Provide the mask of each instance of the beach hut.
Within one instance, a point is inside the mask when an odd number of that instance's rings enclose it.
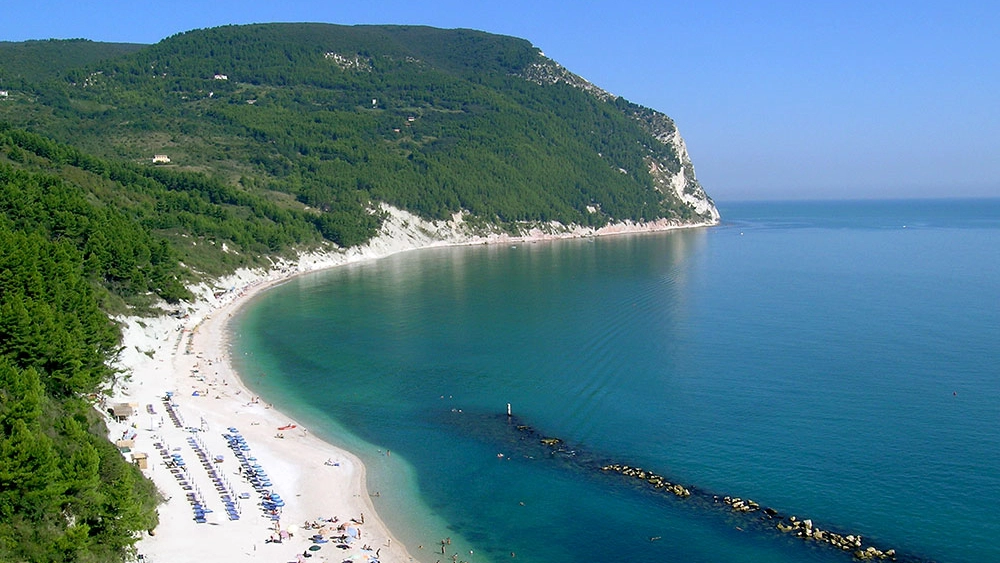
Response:
[[[119,403],[112,406],[110,410],[114,419],[119,422],[123,422],[135,414],[135,405],[130,403]]]
[[[140,452],[134,452],[131,454],[132,462],[141,470],[145,470],[148,466],[148,457],[146,453]]]

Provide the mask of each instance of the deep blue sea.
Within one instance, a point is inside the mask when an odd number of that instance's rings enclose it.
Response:
[[[740,517],[711,500],[714,495],[746,498],[833,531],[863,535],[867,544],[894,549],[906,560],[970,563],[1000,560],[1000,199],[841,202],[767,202],[720,204],[724,224],[714,228],[526,244],[426,249],[304,276],[266,292],[246,306],[231,327],[237,367],[251,387],[316,433],[359,454],[369,468],[369,488],[380,514],[421,561],[518,561],[554,563],[621,561],[788,563],[852,561],[846,553],[778,532],[758,514]],[[598,468],[610,461],[641,467],[697,491],[683,500]],[[562,452],[540,445],[539,436],[563,439]],[[453,539],[447,555],[436,554],[444,537]],[[517,423],[536,429],[538,436],[518,431]],[[507,402],[513,407],[514,423],[505,416]]]

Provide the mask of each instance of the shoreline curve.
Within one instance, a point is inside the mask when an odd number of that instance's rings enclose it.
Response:
[[[228,325],[235,312],[258,294],[302,274],[422,248],[478,244],[498,244],[703,227],[718,224],[718,220],[693,225],[679,225],[665,221],[646,224],[621,223],[598,229],[580,228],[544,231],[535,229],[520,237],[504,235],[470,236],[463,231],[461,217],[443,224],[426,222],[406,212],[388,207],[389,216],[380,235],[361,248],[302,254],[296,261],[278,262],[268,269],[243,269],[221,279],[192,287],[196,300],[158,318],[117,317],[123,331],[122,349],[115,367],[122,372],[111,397],[102,402],[111,441],[121,443],[124,455],[145,454],[147,467],[144,471],[167,501],[159,505],[160,523],[156,529],[143,534],[136,546],[146,561],[222,560],[227,561],[341,561],[351,555],[358,561],[406,562],[419,561],[378,516],[367,490],[365,466],[356,455],[321,440],[294,420],[266,404],[245,387],[229,358]],[[223,435],[233,436],[235,428],[272,484],[266,489],[278,494],[284,502],[277,520],[261,506],[262,500]],[[130,404],[135,414],[118,421],[107,413],[114,404]],[[192,493],[211,511],[199,520]],[[350,536],[348,547],[338,549],[330,538]],[[198,468],[198,453],[210,456],[210,463]],[[224,495],[234,499],[236,519]],[[179,468],[173,456],[180,456],[185,466]],[[314,543],[314,535],[329,541]]]

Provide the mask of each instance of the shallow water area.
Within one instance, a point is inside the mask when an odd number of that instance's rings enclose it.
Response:
[[[720,205],[726,223],[716,228],[515,245],[428,249],[298,277],[248,303],[234,324],[233,355],[247,384],[316,433],[359,454],[368,467],[370,491],[380,514],[422,561],[441,560],[439,539],[454,537],[444,557],[473,561],[527,560],[552,562],[608,559],[765,562],[850,561],[850,555],[754,525],[723,510],[659,494],[554,455],[545,455],[505,441],[503,412],[509,402],[520,420],[589,456],[637,465],[712,494],[746,497],[830,529],[863,535],[874,544],[925,560],[964,562],[1000,560],[1000,519],[992,509],[1000,499],[1000,439],[993,423],[1000,418],[1000,386],[993,348],[1000,339],[1000,201],[762,203]]]

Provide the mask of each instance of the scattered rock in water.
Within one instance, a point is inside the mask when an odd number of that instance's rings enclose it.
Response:
[[[760,510],[760,505],[754,501],[747,499],[746,500],[736,497],[731,497],[727,496],[723,498],[723,502],[730,507],[733,511],[746,513]],[[775,514],[777,513],[771,509],[767,509]]]
[[[846,552],[851,552],[856,559],[863,560],[896,560],[896,553],[895,549],[881,550],[873,546],[863,547],[863,536],[851,534],[845,535],[821,529],[814,525],[811,519],[800,520],[794,516],[790,516],[786,521],[779,521],[775,527],[780,531],[786,533],[792,533],[801,538],[821,542]]]
[[[657,489],[661,489],[682,498],[690,497],[691,493],[688,489],[681,485],[669,482],[664,477],[637,467],[631,467],[627,465],[615,464],[610,464],[601,467],[601,470],[607,472],[615,472],[627,477],[631,477],[640,480],[645,481]]]
[[[761,506],[758,502],[745,498],[727,496],[719,497],[703,491],[686,487],[670,481],[663,476],[648,470],[623,464],[598,461],[588,455],[583,455],[573,463],[585,468],[597,468],[603,472],[620,474],[624,477],[643,482],[654,490],[671,494],[681,499],[695,498],[715,506],[721,506],[734,513],[744,516],[762,524],[764,529],[775,529],[782,533],[791,534],[805,541],[818,542],[852,555],[855,559],[863,561],[897,561],[897,554],[895,549],[884,550],[864,544],[862,536],[854,534],[842,534],[818,528],[811,519],[800,519],[795,516],[784,517],[775,509]],[[542,436],[532,427],[516,423],[517,432],[529,440],[533,439],[550,449],[552,453],[568,453],[575,457],[578,450],[567,450],[562,439]],[[904,562],[924,562],[921,558],[903,557]],[[757,519],[752,515],[760,513]]]

